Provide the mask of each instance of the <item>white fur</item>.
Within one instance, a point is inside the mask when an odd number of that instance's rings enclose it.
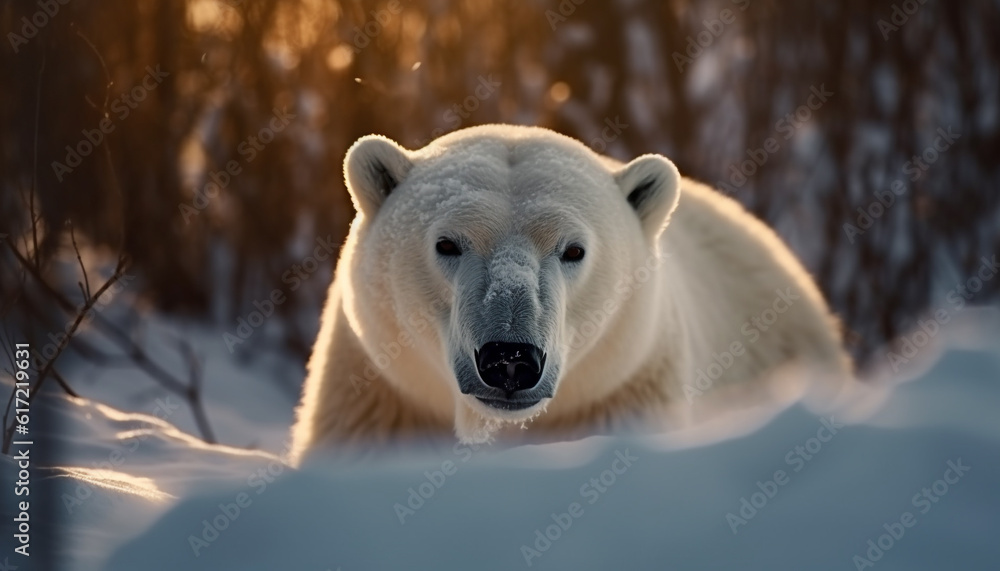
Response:
[[[851,363],[842,350],[836,322],[809,275],[776,235],[734,201],[698,183],[680,177],[668,159],[650,154],[625,165],[598,155],[576,141],[545,129],[510,126],[481,126],[454,132],[417,151],[406,151],[382,137],[365,137],[351,149],[345,162],[348,185],[358,210],[336,271],[324,311],[293,433],[293,462],[315,447],[457,434],[464,441],[483,441],[512,435],[507,425],[534,439],[559,438],[649,423],[665,427],[678,404],[723,386],[747,384],[781,365],[800,360],[846,375]],[[491,279],[484,305],[521,287],[534,292],[539,271],[551,278],[534,297],[534,321],[525,328],[560,369],[555,396],[520,414],[497,411],[460,392],[452,362],[484,339],[469,339],[469,327],[454,302],[469,294],[439,266],[434,249],[436,237],[452,231],[467,238],[470,255],[482,256]],[[774,305],[780,289],[799,296],[753,343],[743,324]],[[707,389],[695,386],[695,370],[705,370],[737,341],[746,349]],[[551,258],[569,237],[587,243],[585,262],[570,268]],[[645,182],[648,189],[634,208],[625,198]],[[520,323],[486,323],[498,336]],[[554,292],[555,304],[538,306],[543,292]]]

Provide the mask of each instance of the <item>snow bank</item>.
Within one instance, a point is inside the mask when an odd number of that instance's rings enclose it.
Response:
[[[984,568],[1000,558],[995,532],[1000,528],[1000,430],[995,411],[1000,399],[998,355],[954,352],[943,359],[923,379],[900,387],[889,403],[880,422],[849,423],[835,416],[817,417],[801,404],[789,408],[755,432],[698,447],[674,440],[593,438],[575,443],[519,448],[492,456],[463,448],[419,461],[378,463],[364,468],[322,462],[283,476],[259,491],[244,486],[188,498],[112,558],[109,569],[515,569],[524,567],[562,569],[843,569],[876,567],[880,569]],[[231,519],[224,515],[242,491],[252,502]],[[206,533],[205,520],[212,526],[227,529]]]

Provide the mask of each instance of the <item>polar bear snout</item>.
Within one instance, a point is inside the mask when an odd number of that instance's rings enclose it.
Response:
[[[519,343],[489,342],[476,352],[475,359],[480,378],[488,386],[502,390],[508,393],[533,389],[541,378],[545,360],[545,356],[541,349],[531,344]]]

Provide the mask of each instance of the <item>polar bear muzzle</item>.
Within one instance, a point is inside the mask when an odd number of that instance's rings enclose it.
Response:
[[[491,394],[471,394],[482,403],[496,409],[511,411],[523,410],[533,407],[544,398],[551,398],[551,392],[541,391],[533,391],[541,380],[545,365],[546,357],[543,351],[534,345],[522,343],[490,342],[475,352],[475,360],[480,379],[489,387],[503,392],[502,398],[497,398]]]
[[[545,357],[541,349],[529,344],[517,343],[491,342],[485,344],[482,348],[476,351],[475,358],[480,378],[490,387],[501,389],[509,393],[533,389],[541,378]]]

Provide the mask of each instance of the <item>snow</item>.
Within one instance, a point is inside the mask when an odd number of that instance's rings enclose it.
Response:
[[[898,368],[874,373],[870,386],[841,403],[817,403],[808,396],[732,415],[723,421],[667,435],[604,437],[506,450],[446,445],[442,450],[366,451],[363,458],[322,458],[296,471],[280,463],[281,443],[291,421],[292,401],[274,392],[268,369],[218,365],[207,378],[209,414],[226,445],[207,445],[188,432],[195,430],[176,397],[156,396],[139,412],[122,412],[130,402],[117,394],[125,384],[112,373],[80,391],[117,406],[47,392],[32,405],[33,416],[61,419],[36,426],[35,450],[59,447],[58,469],[33,472],[32,494],[56,499],[52,512],[35,522],[33,536],[58,536],[59,568],[79,570],[270,569],[551,569],[852,569],[881,541],[875,569],[983,568],[1000,557],[995,531],[1000,528],[1000,426],[995,417],[1000,398],[1000,319],[995,311],[967,309],[953,319],[917,356]],[[186,336],[207,350],[219,333],[186,325]],[[16,470],[6,455],[0,464],[6,489]],[[3,535],[9,537],[12,505],[3,504]],[[9,561],[22,570],[33,568],[17,555]],[[267,452],[244,448],[254,442],[266,443]],[[933,500],[919,497],[925,487]]]
[[[202,363],[204,382],[203,397],[212,429],[219,442],[235,446],[257,448],[279,452],[292,419],[292,408],[297,401],[299,387],[305,374],[303,365],[293,363],[287,355],[263,352],[253,343],[263,336],[270,325],[278,325],[278,319],[273,316],[244,343],[234,345],[232,354],[227,347],[222,332],[234,335],[235,323],[215,329],[180,319],[158,316],[143,321],[137,336],[142,345],[152,352],[152,358],[168,370],[178,372],[181,380],[187,382],[187,365],[176,348],[181,337],[191,344]],[[154,414],[158,399],[170,398],[182,406],[171,410],[169,422],[194,435],[199,434],[191,411],[180,397],[161,389],[142,373],[129,366],[118,367],[67,360],[72,366],[73,387],[84,397],[92,398],[118,409]],[[97,335],[83,336],[97,348],[115,354],[115,348]],[[252,353],[253,361],[243,362],[248,353]]]

